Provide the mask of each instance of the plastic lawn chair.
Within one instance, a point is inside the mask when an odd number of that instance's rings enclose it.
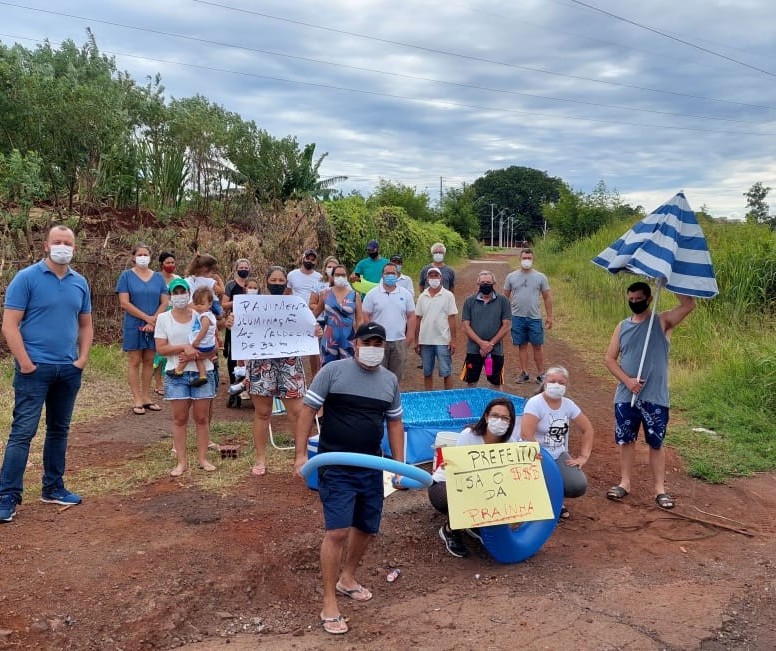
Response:
[[[273,398],[273,405],[272,416],[281,415],[285,415],[287,411],[282,400],[278,398]],[[291,450],[295,447],[293,444],[289,446],[282,446],[278,445],[274,438],[271,421],[270,419],[269,428],[269,436],[271,445],[278,450]],[[316,426],[318,430],[318,434],[320,435],[320,424],[317,414],[315,417]]]

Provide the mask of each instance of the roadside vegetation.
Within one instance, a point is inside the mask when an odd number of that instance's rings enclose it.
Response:
[[[776,442],[774,424],[776,413],[776,312],[776,235],[765,225],[717,222],[698,215],[707,238],[721,294],[711,300],[699,300],[697,308],[673,334],[671,345],[671,404],[673,411],[669,443],[677,447],[693,476],[713,482],[776,468]],[[602,360],[615,323],[629,315],[624,296],[626,286],[637,278],[628,274],[610,275],[590,261],[632,226],[637,218],[618,220],[563,248],[552,235],[535,243],[542,270],[550,275],[556,304],[554,333],[579,350],[583,341],[591,370],[608,376]],[[671,292],[661,292],[660,310],[676,305]],[[611,400],[610,394],[601,400]]]

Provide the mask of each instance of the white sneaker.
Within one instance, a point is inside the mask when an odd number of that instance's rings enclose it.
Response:
[[[234,384],[229,387],[229,395],[237,395],[243,392],[245,388],[243,382],[239,382]]]
[[[246,367],[242,366],[235,367],[233,376],[237,379],[245,378],[246,376]]]

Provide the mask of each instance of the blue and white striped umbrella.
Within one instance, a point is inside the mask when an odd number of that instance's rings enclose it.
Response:
[[[665,279],[665,287],[674,293],[702,298],[712,298],[719,293],[706,241],[697,219],[683,193],[679,192],[674,197],[647,216],[591,261],[612,273],[617,273],[624,270],[658,279]]]

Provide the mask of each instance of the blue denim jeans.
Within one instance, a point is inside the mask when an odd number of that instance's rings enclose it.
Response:
[[[43,470],[42,491],[44,495],[64,488],[63,478],[70,422],[77,394],[81,386],[82,370],[71,364],[38,364],[36,370],[29,374],[21,374],[17,366],[14,377],[15,402],[11,429],[0,475],[0,495],[11,494],[20,504],[23,490],[23,477],[28,459],[31,440],[36,433],[44,404],[46,408],[46,435],[43,451]]]

